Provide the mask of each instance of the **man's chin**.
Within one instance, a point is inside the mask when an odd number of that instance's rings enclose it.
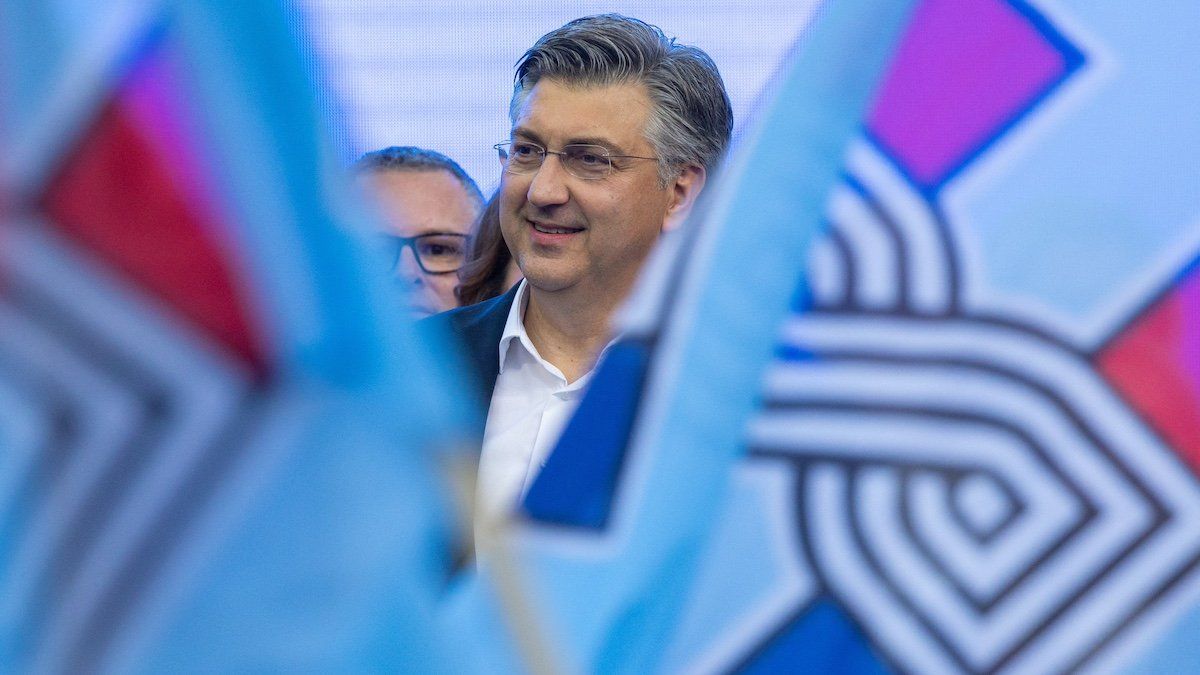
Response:
[[[425,306],[410,306],[409,309],[410,316],[415,320],[419,320],[440,312],[438,310],[429,308]]]
[[[577,284],[583,276],[578,269],[579,265],[571,261],[537,258],[531,256],[524,261],[523,276],[532,287],[544,292],[555,292],[565,290]]]
[[[535,279],[526,277],[530,287],[538,292],[547,293],[555,293],[564,292],[569,290],[576,286],[578,280],[571,277],[551,275],[540,275]]]

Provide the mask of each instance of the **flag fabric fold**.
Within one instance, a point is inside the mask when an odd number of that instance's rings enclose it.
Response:
[[[19,0],[4,7],[5,51],[23,58],[5,63],[3,109],[5,210],[0,251],[0,390],[13,406],[4,416],[4,491],[0,496],[0,660],[5,670],[36,672],[453,669],[452,654],[433,630],[434,609],[447,583],[455,524],[440,474],[475,423],[451,385],[458,365],[438,345],[421,342],[406,319],[381,254],[368,244],[372,223],[361,213],[329,148],[305,70],[281,8],[272,3],[196,2],[41,3]]]

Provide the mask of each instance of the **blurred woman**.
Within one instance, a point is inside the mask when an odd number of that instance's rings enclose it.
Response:
[[[521,279],[521,274],[500,232],[498,196],[494,195],[486,204],[467,243],[466,259],[458,272],[459,283],[454,292],[461,306],[471,305],[503,294]]]

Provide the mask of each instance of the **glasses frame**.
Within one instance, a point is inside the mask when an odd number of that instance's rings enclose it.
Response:
[[[510,141],[502,141],[492,146],[499,154],[504,163],[504,171],[518,175],[527,175],[535,173],[540,170],[545,161],[547,155],[555,155],[560,157],[560,162],[565,170],[571,175],[584,180],[601,180],[608,177],[613,172],[612,159],[634,159],[659,161],[658,157],[650,157],[619,154],[615,154],[603,146],[589,143],[572,143],[565,145],[558,151],[552,151],[537,143],[529,141]],[[567,148],[578,147],[595,148],[601,151],[596,154],[606,160],[607,166],[603,175],[597,176],[584,176],[577,173],[570,168],[570,164],[561,159],[567,155]],[[518,142],[524,145],[528,145],[539,149],[539,160],[536,166],[531,167],[526,171],[513,170],[511,165],[509,147]]]
[[[414,259],[422,273],[430,275],[442,275],[456,273],[465,264],[466,254],[466,242],[468,235],[459,233],[447,232],[430,232],[409,237],[405,237],[391,234],[385,236],[396,246],[393,264],[393,268],[398,267],[403,250],[406,246],[412,251]],[[417,241],[432,237],[455,237],[462,240],[464,253],[462,262],[454,270],[432,271],[427,268],[416,245]]]

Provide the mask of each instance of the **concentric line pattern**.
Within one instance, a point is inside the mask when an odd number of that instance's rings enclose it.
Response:
[[[1192,573],[1200,556],[1200,489],[1176,455],[1127,406],[1084,353],[1030,322],[965,315],[960,300],[966,274],[944,218],[868,140],[861,140],[848,153],[846,178],[829,203],[829,236],[815,247],[808,269],[813,303],[784,327],[779,360],[769,369],[763,412],[750,428],[751,457],[790,462],[797,481],[797,521],[805,560],[895,667],[916,672],[1058,672],[1079,667]]]
[[[919,672],[1057,671],[1077,666],[1194,568],[1200,553],[1200,496],[1189,474],[1078,353],[1021,326],[966,319],[812,313],[795,317],[785,328],[785,345],[816,358],[777,363],[769,374],[764,414],[751,425],[750,440],[755,455],[791,461],[801,482],[798,512],[806,554],[823,580],[898,664]],[[967,480],[991,486],[995,532],[979,538],[946,508]]]
[[[946,316],[959,310],[962,284],[957,254],[945,221],[922,196],[913,191],[902,175],[866,139],[858,139],[847,152],[845,180],[833,193],[828,210],[829,236],[815,244],[808,268],[815,306],[819,309],[909,313],[928,316]]]
[[[6,385],[32,394],[46,420],[41,461],[30,467],[4,498],[22,517],[3,524],[14,545],[0,570],[0,619],[19,626],[33,650],[29,661],[36,672],[91,671],[102,666],[155,595],[160,579],[212,500],[219,482],[233,471],[270,404],[268,384],[252,378],[246,369],[171,320],[169,311],[108,275],[47,228],[32,225],[7,227],[0,268],[5,272],[4,293],[0,295],[0,376]]]

